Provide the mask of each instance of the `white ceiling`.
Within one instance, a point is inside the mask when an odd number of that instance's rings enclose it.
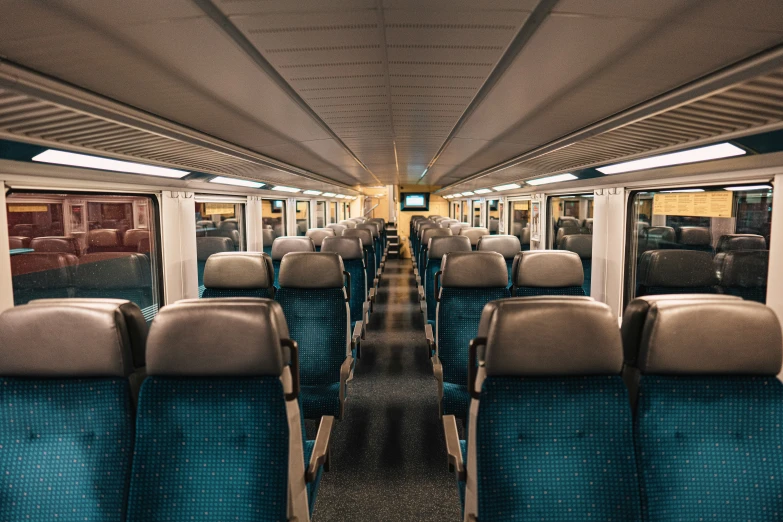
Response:
[[[281,85],[193,0],[0,0],[0,57],[251,150],[340,182],[356,186],[416,182],[440,149],[444,148],[421,182],[427,185],[447,185],[538,147],[783,42],[783,3],[779,0],[561,0],[539,24],[528,19],[538,0],[213,0],[213,5],[286,82]],[[465,119],[459,120],[525,23],[535,31],[499,79]],[[452,140],[446,139],[459,122]]]

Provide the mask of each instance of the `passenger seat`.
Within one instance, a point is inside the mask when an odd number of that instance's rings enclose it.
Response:
[[[512,295],[519,297],[544,296],[585,296],[584,286],[584,274],[581,259],[576,253],[564,250],[534,250],[521,252],[514,258],[512,270]]]
[[[59,298],[73,297],[73,280],[78,263],[78,259],[75,255],[62,253],[40,253],[36,252],[10,256],[14,305],[23,305],[34,299]]]
[[[723,293],[738,296],[744,299],[758,302],[764,304],[767,296],[767,279],[769,268],[769,250],[743,250],[724,252],[721,256],[721,263],[719,271],[720,276],[720,288]]]
[[[149,260],[144,254],[121,252],[90,253],[80,257],[74,281],[75,292],[74,296],[80,298],[103,298],[124,299],[134,302],[142,309],[152,305],[152,297],[151,270]]]
[[[476,250],[480,238],[489,235],[489,229],[482,227],[462,227],[459,232],[459,235],[466,236],[470,239],[471,245],[473,250]]]
[[[196,237],[197,261],[197,268],[199,291],[199,297],[203,292],[203,276],[207,260],[209,256],[215,253],[233,251],[233,246],[229,238],[217,237]]]
[[[121,251],[120,235],[118,229],[96,229],[94,230],[90,230],[87,235],[87,253],[92,253],[115,252]]]
[[[717,293],[717,287],[718,281],[711,254],[705,251],[689,250],[652,250],[643,253],[639,259],[636,278],[637,282],[636,296],[666,294]]]
[[[129,378],[135,371],[133,353],[143,349],[143,339],[133,336],[134,329],[120,309],[123,304],[98,302],[87,305],[70,300],[38,303],[11,308],[0,314],[0,402],[3,406],[0,421],[0,489],[3,493],[0,503],[0,520],[16,521],[87,520],[124,520],[130,477],[134,430],[132,392]]]
[[[448,236],[437,236],[430,239],[428,248],[426,265],[423,277],[424,282],[423,287],[424,296],[420,295],[420,300],[426,302],[425,319],[431,331],[434,331],[436,321],[437,299],[435,277],[437,273],[441,271],[443,258],[448,254],[454,252],[471,252],[470,240],[465,236]]]
[[[262,236],[263,252],[271,256],[272,245],[277,236],[272,228],[263,228],[262,231]]]
[[[783,512],[780,479],[783,463],[781,419],[783,415],[783,385],[776,377],[781,369],[781,347],[783,340],[778,319],[772,310],[758,303],[743,301],[662,300],[651,305],[645,321],[637,358],[640,374],[639,395],[634,425],[637,457],[646,519],[652,522],[675,520],[778,520]]]
[[[315,251],[318,252],[321,250],[322,243],[325,237],[335,237],[335,231],[331,229],[325,228],[307,229],[306,236],[313,240]]]
[[[712,246],[712,238],[710,228],[706,227],[689,226],[679,227],[678,234],[678,242],[682,248],[689,250],[702,251],[707,252],[711,255],[714,255],[714,250]]]
[[[292,252],[315,252],[315,246],[313,241],[310,237],[292,236],[282,236],[275,239],[272,245],[271,257],[273,262],[275,276],[274,283],[276,287],[279,287],[279,273],[282,260],[285,255]]]
[[[33,238],[29,243],[29,247],[39,253],[62,253],[77,256],[82,255],[82,250],[78,239],[74,237],[62,236],[45,236]]]
[[[207,260],[204,272],[204,291],[201,298],[241,297],[274,298],[274,270],[271,257],[264,253],[258,252],[222,252],[211,255]]]
[[[365,257],[361,239],[357,237],[325,237],[322,245],[321,252],[332,252],[337,254],[341,257],[345,271],[349,274],[351,283],[350,290],[350,309],[351,331],[354,332],[358,323],[362,338],[365,338],[366,324],[369,317],[369,298],[365,267]]]
[[[467,388],[468,343],[476,336],[482,311],[487,302],[509,297],[507,269],[503,256],[495,252],[453,252],[445,255],[441,272],[437,273],[434,281],[440,280],[440,290],[436,292],[438,296],[436,332],[433,338],[429,325],[425,326],[430,347],[435,347],[435,354],[432,359],[434,375],[438,384],[439,407],[441,415],[454,415],[461,419],[466,419],[469,399]]]
[[[495,235],[493,236],[484,236],[480,238],[476,247],[477,251],[491,251],[499,253],[504,257],[507,266],[509,281],[512,281],[512,267],[515,256],[521,252],[521,244],[518,237],[511,235]]]
[[[128,522],[146,522],[152,520],[184,520],[208,518],[254,520],[310,520],[321,475],[327,457],[333,417],[322,418],[316,441],[307,441],[298,402],[299,389],[297,344],[291,342],[280,305],[269,300],[235,298],[231,299],[182,301],[162,309],[149,333],[147,360],[148,376],[143,384],[136,427],[132,478],[128,506]]]
[[[570,235],[563,238],[562,245],[562,249],[576,253],[580,258],[582,264],[584,279],[582,287],[588,297],[591,293],[591,269],[592,261],[593,235],[580,234],[578,235]]]
[[[449,460],[464,488],[464,520],[491,522],[518,520],[582,521],[594,520],[640,521],[641,505],[636,466],[631,412],[621,376],[622,348],[615,316],[606,304],[578,297],[512,298],[493,302],[485,306],[476,337],[470,344],[468,388],[471,396],[466,453],[460,448],[455,417],[443,417]]]

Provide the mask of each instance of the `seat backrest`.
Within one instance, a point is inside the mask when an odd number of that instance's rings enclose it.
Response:
[[[271,257],[265,253],[257,252],[224,252],[214,254],[207,260],[204,272],[204,287],[203,298],[235,297],[247,297],[270,298],[274,296],[274,270]]]
[[[28,246],[38,252],[44,253],[51,252],[55,252],[69,254],[77,256],[81,255],[81,247],[77,238],[64,236],[51,236],[47,237],[38,237],[31,239]]]
[[[767,248],[766,240],[763,236],[755,234],[727,234],[720,237],[716,251],[718,253],[731,251],[744,250],[766,250]]]
[[[481,251],[492,251],[502,254],[506,262],[508,273],[509,281],[511,281],[513,260],[517,254],[521,252],[522,247],[518,237],[511,235],[496,235],[492,236],[482,236],[479,240],[476,246],[476,250]]]
[[[375,245],[371,230],[366,228],[359,228],[355,229],[348,229],[343,232],[343,237],[357,237],[362,241],[362,245],[365,252],[365,267],[367,283],[368,287],[371,286],[375,278],[375,274],[377,273],[377,259],[375,255]]]
[[[436,312],[436,331],[438,355],[443,366],[443,376],[444,386],[458,386],[460,390],[453,393],[444,393],[442,414],[453,414],[463,419],[467,416],[468,399],[466,386],[467,382],[468,343],[477,335],[479,321],[483,307],[490,301],[509,297],[507,268],[503,256],[495,252],[472,252],[452,252],[445,255],[442,262],[442,274],[440,280],[439,300]]]
[[[449,235],[445,236],[437,236],[430,239],[427,253],[426,268],[422,277],[427,306],[427,321],[435,324],[437,304],[435,285],[435,276],[441,269],[443,257],[447,254],[453,252],[471,252],[470,240],[465,236],[456,236]]]
[[[12,250],[17,249],[30,248],[31,238],[23,236],[9,236],[9,248]]]
[[[687,513],[690,520],[770,520],[770,508],[778,514],[781,504],[778,475],[783,466],[780,444],[783,434],[779,420],[783,414],[783,385],[776,377],[781,368],[781,346],[783,339],[777,317],[772,310],[761,304],[748,301],[720,300],[700,301],[687,300],[664,300],[652,304],[646,317],[636,358],[641,376],[635,424],[635,439],[646,520],[671,520],[673,513]]]
[[[335,231],[335,235],[340,237],[347,228],[346,226],[338,224],[330,224],[325,228],[329,228]]]
[[[365,222],[357,225],[356,229],[363,229],[370,230],[374,239],[375,240],[380,237],[380,229],[378,224],[373,222]]]
[[[230,218],[221,221],[218,225],[218,228],[224,230],[239,230],[239,226],[237,218]]]
[[[130,229],[125,232],[123,239],[123,245],[125,246],[127,251],[137,252],[139,243],[144,239],[147,239],[149,242],[150,234],[149,230],[145,229]]]
[[[582,296],[586,295],[583,288],[584,274],[581,258],[576,253],[564,250],[533,250],[522,252],[515,257],[512,268],[512,295],[521,297],[540,296]]]
[[[590,234],[580,234],[578,235],[570,235],[564,237],[561,246],[563,250],[574,252],[580,257],[582,265],[584,278],[583,285],[582,284],[585,295],[590,295],[591,291],[592,258],[593,236]]]
[[[637,283],[636,296],[684,293],[715,293],[718,280],[711,256],[708,252],[693,250],[666,250],[648,250],[640,256],[637,271]]]
[[[484,308],[473,353],[479,365],[469,384],[472,397],[469,423],[465,514],[489,522],[531,518],[551,520],[639,520],[641,514],[630,407],[621,377],[622,349],[615,316],[607,305],[581,297],[540,297],[494,301]],[[547,332],[543,335],[529,336],[530,332]]]
[[[356,221],[346,220],[344,220],[337,223],[351,229],[356,228],[358,224]]]
[[[203,286],[203,274],[206,262],[210,255],[215,253],[233,251],[233,246],[232,242],[229,238],[221,237],[196,237],[197,263],[197,268],[198,282],[199,286]]]
[[[720,268],[720,287],[724,293],[741,297],[745,299],[765,303],[767,291],[767,277],[769,269],[769,250],[745,250],[743,251],[730,251],[722,253],[722,260]]]
[[[452,234],[451,229],[437,228],[427,228],[422,231],[421,240],[421,246],[417,264],[420,276],[425,272],[428,257],[427,252],[429,247],[429,243],[432,238],[437,237],[451,236]],[[426,286],[425,277],[421,276],[422,284]]]
[[[344,285],[344,267],[340,255],[330,252],[310,253],[296,252],[285,255],[280,266],[279,285],[275,298],[283,307],[291,337],[299,344],[301,383],[307,386],[328,386],[340,382],[340,367],[350,352],[349,333],[349,313],[348,298]],[[322,406],[303,401],[304,416],[312,419],[316,412],[323,414]],[[329,414],[339,415],[339,403],[336,399]]]
[[[22,305],[34,299],[55,298],[66,298],[71,296],[73,285],[74,273],[78,264],[78,259],[75,255],[62,253],[40,253],[36,252],[10,256],[14,305]]]
[[[679,227],[678,234],[678,243],[683,246],[683,248],[691,250],[698,250],[713,253],[711,230],[707,227],[689,226]]]
[[[454,224],[459,223],[458,220],[452,219],[444,219],[438,223],[441,228],[449,228]]]
[[[324,238],[328,237],[332,237],[336,235],[334,230],[327,228],[308,229],[305,236],[312,239],[317,252],[320,251],[322,244]]]
[[[143,309],[152,305],[151,284],[151,270],[149,260],[144,254],[125,252],[107,252],[101,253],[86,254],[80,258],[74,279],[75,297],[86,298],[102,298],[125,299],[133,302]]]
[[[475,250],[481,237],[489,235],[489,230],[484,227],[462,227],[459,232],[459,235],[467,236],[470,239],[472,248]]]
[[[361,239],[357,237],[326,237],[322,245],[321,252],[330,252],[337,253],[341,257],[345,271],[349,273],[351,279],[350,300],[351,322],[362,320],[363,305],[368,296],[367,281],[365,267],[365,257]]]
[[[579,227],[579,219],[575,217],[571,216],[561,216],[556,223],[558,228],[565,227]]]
[[[271,256],[271,251],[272,245],[277,236],[272,228],[263,228],[262,231],[262,238],[263,248],[264,252]]]
[[[308,520],[301,420],[297,399],[296,373],[297,355],[295,346],[290,341],[281,307],[272,300],[235,298],[231,299],[181,301],[163,308],[150,329],[147,357],[148,378],[143,383],[136,429],[132,478],[128,506],[128,522],[155,520],[203,518],[205,513],[224,512],[243,520]],[[194,494],[207,487],[210,494]]]
[[[458,222],[451,222],[448,226],[448,227],[452,232],[453,235],[459,235],[461,229],[465,226],[464,224],[457,221]]]
[[[129,377],[134,371],[133,352],[145,350],[132,344],[145,341],[135,335],[118,303],[94,303],[86,306],[75,300],[53,300],[11,308],[0,314],[0,404],[5,405],[0,411],[0,470],[0,487],[3,491],[0,512],[1,520],[124,520],[133,449],[134,415]]]
[[[93,230],[90,230],[87,235],[87,253],[110,252],[115,252],[120,250],[121,245],[120,234],[117,229],[97,229]]]
[[[556,245],[558,248],[562,248],[562,243],[565,237],[572,235],[581,234],[581,227],[579,227],[576,221],[568,221],[562,226],[557,230],[556,239]]]
[[[272,242],[271,256],[275,273],[275,286],[278,287],[279,277],[279,272],[282,259],[286,254],[293,252],[315,252],[315,245],[312,239],[308,237],[294,236],[282,236],[277,238]]]

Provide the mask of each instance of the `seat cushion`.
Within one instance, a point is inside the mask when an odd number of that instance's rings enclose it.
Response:
[[[270,298],[271,296],[269,289],[264,288],[260,289],[221,289],[205,288],[201,296],[199,297],[208,298],[246,297],[265,298]]]
[[[783,469],[783,431],[780,421],[783,416],[783,385],[775,377],[727,376],[645,376],[641,377],[636,423],[636,447],[646,513],[649,520],[662,521],[687,520],[780,520],[783,516],[781,473]]]
[[[317,496],[318,490],[323,473],[323,465],[318,470],[315,481],[308,483],[307,484],[308,503],[310,515],[312,516]],[[303,446],[304,448],[304,458],[305,468],[307,468],[314,448],[315,442],[314,440],[304,440]]]
[[[521,297],[546,296],[586,296],[585,292],[582,286],[575,286],[571,287],[554,288],[524,287],[517,287],[515,297]]]
[[[454,384],[455,383],[443,382],[443,415],[454,415],[462,419],[466,419],[470,401],[470,396],[466,385]]]
[[[216,519],[267,520],[285,520],[287,511],[288,467],[288,424],[281,383],[278,377],[218,379],[186,379],[149,377],[144,381],[139,398],[134,462],[128,512],[128,522],[203,519],[206,512]]]
[[[125,517],[126,493],[128,489],[133,448],[133,416],[129,386],[125,379],[41,380],[0,378],[0,502],[0,521],[96,520],[122,522]]]
[[[310,419],[316,419],[324,415],[339,416],[339,394],[340,382],[330,383],[331,384],[312,386],[314,385],[302,385],[300,389],[300,400],[302,412],[304,417]]]
[[[631,414],[626,390],[620,376],[582,376],[565,378],[518,378],[490,377],[483,382],[476,428],[477,470],[479,519],[483,522],[508,521],[513,513],[518,520],[546,520],[569,521],[600,520],[634,521],[640,519],[640,503],[634,454]]]

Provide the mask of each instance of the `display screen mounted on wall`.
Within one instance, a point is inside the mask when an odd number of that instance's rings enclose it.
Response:
[[[402,211],[429,211],[429,193],[401,193],[402,207]]]

